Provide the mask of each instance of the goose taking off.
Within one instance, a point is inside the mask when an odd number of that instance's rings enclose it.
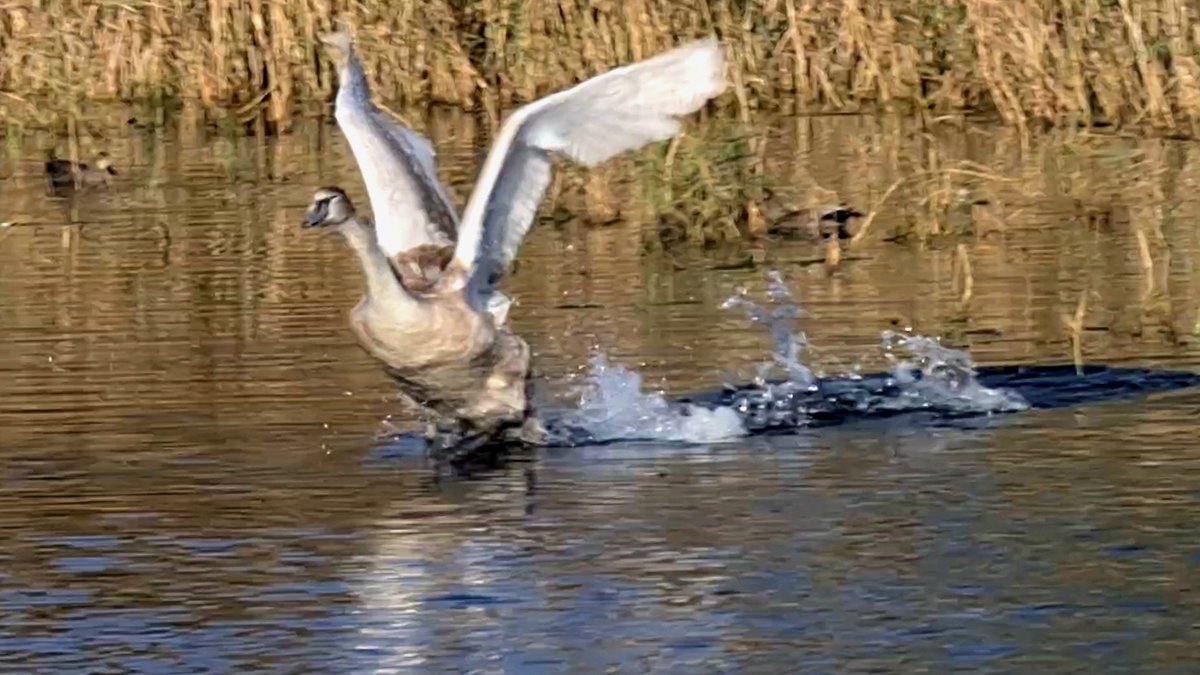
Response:
[[[621,67],[517,109],[500,127],[460,222],[437,177],[434,152],[429,141],[392,120],[371,103],[368,82],[346,33],[324,37],[339,70],[335,117],[352,150],[367,188],[375,220],[373,231],[359,221],[343,191],[331,189],[318,190],[305,220],[308,225],[336,225],[358,254],[367,279],[368,293],[352,313],[351,323],[361,346],[378,359],[404,392],[434,414],[456,442],[505,438],[536,439],[526,393],[530,349],[506,324],[509,300],[494,287],[508,271],[551,180],[552,156],[557,154],[591,167],[618,154],[675,136],[682,129],[677,118],[694,112],[725,89],[721,46],[713,39],[699,40],[635,64]],[[367,246],[373,234],[377,251]]]

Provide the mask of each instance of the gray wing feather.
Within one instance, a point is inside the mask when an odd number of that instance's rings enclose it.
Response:
[[[493,199],[489,200],[487,217],[479,246],[485,254],[477,258],[474,276],[487,285],[493,285],[502,278],[528,230],[536,217],[536,213],[552,178],[552,164],[550,154],[539,148],[517,142],[510,150],[493,192]]]
[[[440,207],[457,222],[457,214],[453,204],[438,176],[436,162],[436,152],[431,142],[425,137],[411,129],[402,125],[384,111],[374,108],[373,113],[376,123],[387,131],[397,145],[401,146],[412,159],[411,165],[420,182],[433,192],[440,203]],[[448,232],[452,237],[456,233]]]
[[[447,244],[453,242],[458,218],[437,176],[435,154],[427,139],[400,124],[372,103],[366,75],[353,51],[348,35],[337,34],[326,41],[339,55],[339,89],[335,104],[335,118],[350,146],[366,186],[374,217],[380,247],[390,257],[402,251],[424,244]]]

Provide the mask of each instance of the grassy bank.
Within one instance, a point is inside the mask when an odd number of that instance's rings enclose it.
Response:
[[[724,101],[745,115],[755,108],[829,108],[920,107],[938,111],[989,110],[1015,125],[1104,121],[1143,124],[1190,135],[1200,128],[1200,68],[1197,64],[1200,4],[1193,0],[455,0],[400,0],[348,3],[335,0],[95,0],[34,0],[9,3],[0,15],[0,116],[46,125],[83,114],[90,101],[191,99],[213,115],[286,121],[305,107],[326,101],[335,83],[316,38],[340,15],[351,21],[380,98],[400,105],[442,103],[465,107],[504,107],[560,87],[620,63],[648,56],[686,38],[715,32],[730,45],[734,94]]]

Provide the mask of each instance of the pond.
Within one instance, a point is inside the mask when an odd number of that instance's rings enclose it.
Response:
[[[370,671],[827,671],[1104,669],[1184,672],[1200,635],[1200,439],[1194,430],[1200,395],[1196,390],[1007,415],[971,429],[874,422],[690,443],[645,440],[525,451],[469,474],[446,473],[395,432],[413,428],[390,383],[354,342],[345,319],[362,290],[356,263],[337,238],[298,227],[314,187],[334,183],[365,196],[347,148],[332,126],[311,122],[276,138],[228,137],[182,121],[159,128],[128,128],[102,142],[121,173],[110,189],[63,197],[47,196],[40,161],[58,139],[34,134],[10,140],[0,166],[0,275],[0,618],[0,666],[29,672]],[[640,377],[642,395],[690,393],[748,381],[771,356],[771,334],[722,302],[742,289],[760,302],[775,269],[803,311],[804,365],[823,375],[884,370],[883,330],[942,338],[983,365],[1071,363],[1075,343],[1086,361],[1196,371],[1200,269],[1200,159],[1194,145],[1064,132],[1025,140],[990,125],[839,116],[767,119],[754,130],[767,174],[799,199],[818,192],[879,213],[866,234],[827,269],[824,244],[794,239],[712,245],[662,244],[656,226],[629,216],[602,224],[570,219],[587,183],[570,171],[520,255],[511,319],[534,350],[539,390],[549,400],[571,402],[587,380],[614,373]],[[461,204],[481,157],[480,130],[472,117],[439,115],[413,121],[436,139],[444,176]],[[630,159],[607,170],[616,203],[629,205],[637,174]]]

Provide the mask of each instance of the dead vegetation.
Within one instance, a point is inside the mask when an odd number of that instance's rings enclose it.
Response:
[[[986,110],[1025,130],[1041,124],[1127,123],[1148,125],[1172,133],[1195,135],[1200,114],[1200,67],[1195,60],[1200,39],[1195,0],[631,0],[595,2],[580,0],[404,0],[352,3],[336,0],[141,0],[137,2],[65,0],[13,1],[0,14],[0,115],[11,124],[53,124],[60,117],[78,116],[89,102],[190,100],[213,116],[286,123],[307,106],[326,102],[335,83],[316,39],[342,16],[353,26],[379,98],[403,105],[443,103],[466,108],[502,109],[616,65],[653,54],[684,39],[715,33],[729,45],[733,95],[723,101],[743,114],[755,109],[838,109],[913,108],[936,111]]]

